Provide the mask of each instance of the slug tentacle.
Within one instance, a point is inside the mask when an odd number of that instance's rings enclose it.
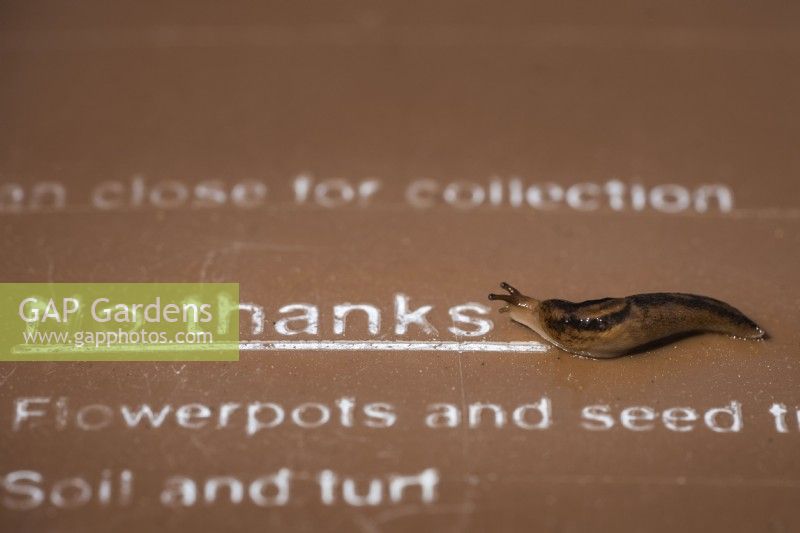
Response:
[[[502,313],[513,311],[516,308],[533,309],[539,302],[532,298],[525,296],[518,290],[506,282],[502,282],[499,286],[510,294],[489,294],[489,300],[499,300],[509,303],[498,310]]]
[[[489,294],[489,300],[498,300],[506,302],[514,306],[518,301],[518,295],[520,294],[518,290],[504,281],[500,285],[503,289],[508,291],[509,295],[503,294]],[[501,314],[509,311],[511,307],[508,304],[498,309]]]
[[[632,353],[665,339],[705,332],[723,333],[737,338],[754,339],[765,338],[764,330],[738,310],[726,303],[706,296],[680,293],[659,293],[639,294],[621,298],[606,298],[581,302],[572,302],[554,299],[541,301],[526,296],[505,282],[500,286],[510,294],[489,294],[489,300],[500,300],[508,303],[499,311],[510,313],[510,318],[532,329],[547,341],[566,351],[581,355],[604,358]]]

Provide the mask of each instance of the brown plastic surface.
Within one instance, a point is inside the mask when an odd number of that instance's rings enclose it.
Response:
[[[454,340],[449,309],[472,301],[491,307],[492,332],[469,341],[539,341],[535,334],[508,321],[485,297],[505,279],[534,297],[578,300],[653,291],[696,292],[724,300],[740,308],[772,335],[767,342],[748,342],[712,335],[694,337],[633,357],[596,362],[552,349],[542,353],[378,351],[246,351],[236,363],[0,363],[0,473],[38,471],[46,492],[59,480],[79,476],[95,483],[105,468],[115,476],[127,468],[134,477],[132,501],[62,509],[48,500],[28,511],[8,508],[8,490],[0,490],[0,523],[5,531],[287,530],[322,531],[791,531],[800,528],[796,505],[800,490],[798,279],[800,200],[797,118],[800,68],[797,10],[787,4],[682,3],[648,8],[623,3],[542,5],[436,1],[416,6],[404,2],[286,3],[107,3],[7,2],[0,6],[0,185],[20,184],[26,195],[18,211],[0,214],[2,281],[142,282],[239,281],[242,301],[264,306],[266,328],[255,336],[242,316],[242,339],[275,340],[279,307],[298,302],[319,306],[319,334],[292,340]],[[511,206],[507,196],[495,206],[455,207],[441,197],[449,182],[476,182],[487,192],[491,176],[570,187],[578,183],[676,184],[693,193],[706,184],[722,184],[733,193],[732,209],[689,207],[676,213],[611,206],[604,192],[597,208]],[[247,436],[240,410],[229,427],[181,428],[171,414],[160,429],[127,429],[117,413],[111,426],[91,432],[78,428],[73,417],[82,405],[206,405],[215,411],[224,403],[276,402],[288,410],[310,401],[331,407],[331,422],[308,430],[290,422]],[[169,476],[234,476],[246,483],[284,467],[293,473],[289,503],[268,507],[224,500],[174,510],[158,498]],[[440,478],[433,502],[410,490],[399,502],[389,501],[387,484],[379,505],[323,504],[316,475],[325,468],[355,480],[361,494],[371,479],[414,474],[434,468]],[[132,199],[133,176],[140,176],[149,191],[171,180],[190,188],[205,180],[220,180],[226,191],[225,205],[161,207]],[[334,206],[296,202],[292,183],[301,173],[322,180],[377,181],[380,189],[365,200]],[[449,403],[464,411],[475,402],[498,404],[508,416],[502,428],[491,427],[489,415],[476,427],[437,428],[424,425],[430,404]],[[28,397],[67,398],[71,413],[60,429],[51,408],[41,422],[14,429],[15,400]],[[383,313],[380,332],[371,336],[359,315],[341,337],[332,332],[332,306],[348,302],[373,304]],[[408,295],[412,306],[430,305],[431,336],[413,325],[402,336],[394,332],[393,307],[396,293]],[[543,430],[521,429],[511,419],[513,409],[546,397],[552,402],[552,426]],[[741,403],[741,431],[715,433],[704,424],[705,411]],[[660,417],[671,406],[694,408],[701,417],[689,432],[670,431]],[[659,416],[644,432],[623,428],[619,412],[631,406],[651,406]],[[585,430],[580,410],[590,405],[608,405],[616,424],[607,431]],[[398,419],[388,428],[367,427],[362,407],[373,402],[391,403]],[[123,184],[125,200],[105,211],[91,202],[93,191],[109,179]],[[409,205],[407,187],[419,179],[431,179],[440,192],[429,208]],[[248,179],[266,184],[269,192],[254,206],[236,205],[230,192]],[[31,204],[34,187],[46,181],[64,185],[65,206]],[[352,397],[357,405],[353,427],[342,426],[334,402]],[[769,408],[785,404],[789,431],[780,433]]]

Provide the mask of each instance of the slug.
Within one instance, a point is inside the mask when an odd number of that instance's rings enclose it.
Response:
[[[762,339],[766,332],[737,309],[721,301],[706,296],[678,293],[656,293],[640,294],[619,298],[607,298],[578,302],[553,299],[541,301],[524,295],[504,281],[500,286],[510,294],[489,294],[489,300],[500,300],[508,303],[498,311],[508,312],[512,320],[528,327],[554,346],[573,354],[597,358],[610,358],[637,352],[661,341],[703,332],[720,333],[743,339]]]

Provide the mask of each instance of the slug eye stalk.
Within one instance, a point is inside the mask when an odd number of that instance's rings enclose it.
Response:
[[[506,302],[512,305],[519,305],[522,294],[515,288],[506,282],[501,282],[500,287],[508,292],[508,295],[504,294],[495,294],[493,293],[488,295],[488,300],[498,300]],[[498,310],[501,314],[510,311],[511,307],[509,305],[505,305]]]

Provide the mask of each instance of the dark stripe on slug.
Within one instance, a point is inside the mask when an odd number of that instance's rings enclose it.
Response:
[[[560,333],[569,332],[576,335],[582,332],[601,332],[606,331],[624,322],[630,313],[631,305],[627,299],[619,298],[606,298],[576,303],[563,300],[547,300],[541,303],[548,327]]]

